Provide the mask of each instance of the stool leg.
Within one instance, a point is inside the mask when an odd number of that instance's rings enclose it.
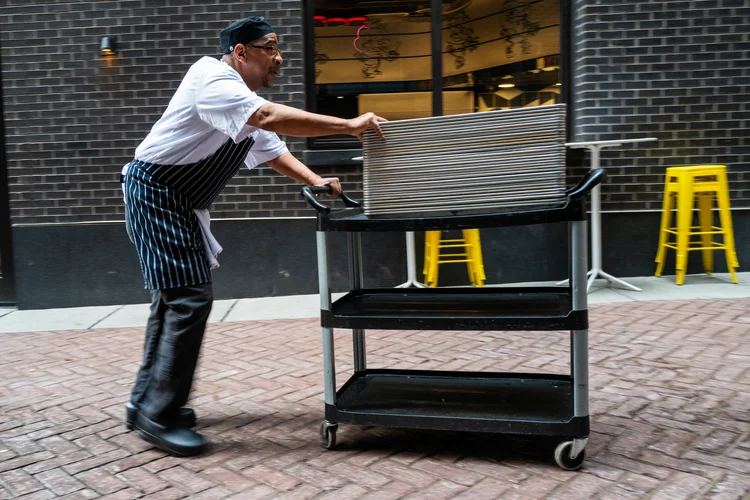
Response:
[[[474,246],[473,229],[469,229],[467,230],[462,230],[462,240],[464,245],[464,250],[466,257],[467,272],[470,284],[473,286],[477,286],[475,277]]]
[[[423,267],[423,273],[426,281],[428,275],[431,263],[431,253],[430,255],[431,250],[430,231],[426,231],[425,234],[424,260]]]
[[[444,245],[443,236],[443,231],[438,230],[433,232],[433,245],[432,254],[434,258],[434,263],[431,270],[432,272],[432,278],[430,286],[434,288],[438,286],[439,274],[440,266],[443,261],[441,258],[442,249]]]
[[[440,231],[425,231],[425,264],[424,268],[425,280],[425,284],[431,287],[435,287],[437,283],[437,275]]]
[[[690,233],[693,217],[692,210],[694,205],[692,179],[689,175],[680,175],[679,182],[677,205],[677,240],[676,271],[676,284],[682,286],[687,268]]]
[[[670,192],[668,187],[669,181],[668,177],[665,182],[665,188],[663,198],[663,204],[660,229],[659,234],[657,253],[655,260],[657,266],[655,276],[660,277],[664,266],[664,264],[666,255],[668,235],[667,230],[670,226],[672,218],[672,210],[674,202],[674,193]]]
[[[698,200],[700,227],[701,234],[702,258],[705,272],[710,275],[713,271],[713,234],[709,234],[713,229],[713,214],[712,209],[713,193],[709,192],[704,192],[697,195]]]
[[[476,277],[478,285],[478,287],[483,287],[484,283],[486,280],[486,276],[483,264],[483,259],[481,243],[480,232],[478,229],[475,229],[475,247],[474,245],[475,257],[474,255]]]
[[[738,283],[735,270],[739,265],[736,253],[733,231],[729,200],[728,182],[725,170],[718,175],[720,188],[717,194],[720,218],[724,239],[725,252],[728,270],[731,276],[733,283]]]
[[[437,287],[438,281],[440,262],[441,245],[442,237],[442,231],[434,231],[432,237],[432,241],[433,245],[432,248],[431,253],[433,257],[433,261],[431,269],[431,287]]]
[[[479,229],[463,230],[463,235],[464,241],[467,245],[466,249],[467,257],[467,268],[472,286],[478,287],[482,287],[486,278],[484,271],[482,256],[480,234]]]

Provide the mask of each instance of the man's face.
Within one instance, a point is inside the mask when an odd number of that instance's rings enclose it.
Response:
[[[271,86],[280,70],[280,66],[283,60],[278,49],[278,39],[276,33],[271,33],[263,37],[240,47],[239,45],[235,47],[235,55],[239,60],[241,64],[241,68],[240,73],[243,79],[250,89],[255,91],[263,87],[267,88]]]

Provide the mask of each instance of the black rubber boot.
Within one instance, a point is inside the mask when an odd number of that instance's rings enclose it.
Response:
[[[190,428],[196,425],[196,414],[191,408],[181,408],[177,420],[176,424],[177,426]],[[126,416],[125,425],[128,430],[133,430],[135,427],[135,422],[138,411],[136,407],[130,402],[126,404]]]
[[[166,426],[153,421],[148,418],[140,412],[137,412],[134,423],[134,427],[138,432],[141,438],[173,456],[181,457],[185,457],[197,455],[204,451],[207,447],[207,442],[203,436],[185,427],[175,426]]]

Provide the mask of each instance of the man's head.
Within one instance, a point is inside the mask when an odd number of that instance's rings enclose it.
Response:
[[[278,48],[278,38],[270,24],[261,16],[250,16],[232,23],[220,32],[220,45],[224,54],[223,59],[236,70],[251,90],[255,91],[263,87],[270,87],[279,71],[279,67],[283,61]]]

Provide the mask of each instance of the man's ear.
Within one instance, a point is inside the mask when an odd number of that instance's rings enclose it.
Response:
[[[236,57],[243,59],[246,57],[246,48],[243,44],[239,43],[237,44],[236,44],[233,51]]]

